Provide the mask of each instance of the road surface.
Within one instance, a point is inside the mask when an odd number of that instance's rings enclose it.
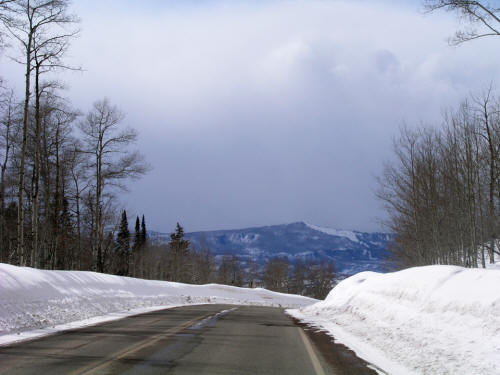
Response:
[[[372,375],[376,373],[346,348],[339,345],[333,345],[327,336],[314,333],[298,325],[279,308],[221,305],[199,305],[164,310],[133,316],[116,321],[80,329],[66,331],[39,339],[0,348],[0,374],[70,375],[141,374],[253,374],[320,375],[327,374]]]

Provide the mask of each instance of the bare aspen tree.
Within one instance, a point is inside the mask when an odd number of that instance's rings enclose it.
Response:
[[[35,106],[34,112],[35,122],[35,135],[34,139],[35,145],[32,200],[32,235],[31,262],[33,267],[38,253],[38,223],[39,209],[38,201],[39,185],[40,153],[40,148],[41,114],[40,115],[41,98],[45,91],[50,90],[54,90],[63,87],[57,82],[41,82],[41,75],[58,70],[76,70],[63,63],[62,58],[68,48],[70,39],[74,37],[78,34],[78,30],[70,30],[68,32],[50,36],[35,34],[33,42],[33,54],[34,76],[35,82],[34,86]],[[68,25],[78,22],[77,18],[73,16],[68,16],[64,21]]]
[[[10,5],[16,0],[0,0],[0,50],[4,47],[5,39],[5,28],[4,30],[5,25],[9,22],[12,16],[11,14],[11,10]]]
[[[84,120],[78,125],[83,135],[83,151],[92,157],[91,166],[94,171],[94,203],[93,247],[94,267],[96,271],[103,272],[104,266],[103,259],[104,229],[104,195],[108,189],[117,188],[124,188],[122,181],[129,178],[137,178],[141,176],[148,170],[148,166],[144,161],[142,155],[137,152],[128,152],[127,147],[137,141],[137,132],[130,128],[121,129],[121,124],[125,115],[115,106],[111,105],[108,99],[96,101]]]
[[[0,262],[4,262],[9,260],[10,256],[6,256],[6,260],[2,258],[4,253],[11,254],[11,249],[5,245],[5,232],[6,224],[5,220],[6,200],[6,174],[9,163],[17,128],[15,125],[16,117],[16,112],[17,106],[14,99],[14,93],[11,89],[10,91],[2,93],[3,97],[1,102],[2,112],[2,116],[0,120],[0,144],[2,151],[2,158],[0,168],[1,168],[0,175],[0,246],[5,246],[6,249],[0,249]]]
[[[25,84],[21,156],[18,183],[18,210],[17,227],[18,231],[17,246],[19,265],[26,265],[26,259],[24,237],[24,208],[23,199],[25,184],[25,156],[27,149],[27,133],[30,101],[31,97],[31,77],[34,69],[38,66],[38,74],[41,66],[49,62],[46,66],[57,65],[67,45],[65,41],[70,36],[74,35],[74,32],[67,32],[65,28],[78,20],[72,15],[68,14],[68,0],[14,0],[8,7],[10,16],[5,23],[11,37],[17,41],[21,48],[23,59],[16,60],[25,66]]]
[[[457,110],[449,111],[440,127],[430,128],[402,129],[400,137],[395,142],[395,160],[387,164],[380,179],[378,197],[385,203],[389,216],[388,226],[396,235],[394,250],[397,258],[406,266],[433,264],[455,264],[469,267],[486,266],[485,248],[487,248],[490,262],[494,261],[494,255],[498,251],[496,245],[499,236],[500,196],[499,182],[500,170],[499,160],[500,150],[500,102],[488,91],[485,95],[463,102]]]
[[[488,153],[488,187],[488,238],[490,239],[489,250],[489,259],[490,263],[494,263],[494,257],[495,241],[498,223],[498,219],[495,204],[499,173],[500,133],[500,108],[499,104],[492,96],[491,87],[486,93],[478,97],[473,97],[475,108],[475,114],[479,124],[479,135],[486,141]]]
[[[64,207],[66,184],[65,180],[67,176],[65,155],[72,139],[72,125],[80,114],[62,102],[56,100],[56,102],[49,105],[50,121],[48,125],[51,127],[50,134],[46,133],[46,140],[48,135],[52,146],[52,162],[48,161],[51,164],[53,172],[53,180],[47,178],[46,185],[46,190],[53,196],[52,205],[49,196],[46,197],[45,209],[46,213],[52,212],[47,216],[51,217],[46,224],[46,228],[52,232],[51,237],[50,246],[44,250],[44,254],[42,257],[45,263],[48,259],[50,268],[54,269],[58,267],[58,259],[59,253],[64,251],[61,247],[60,241],[61,237],[61,224],[59,219]]]
[[[81,153],[82,146],[79,141],[75,139],[73,147],[70,151],[70,162],[69,166],[71,177],[73,184],[73,194],[72,198],[74,202],[74,206],[73,213],[76,219],[77,241],[76,247],[77,253],[77,264],[75,265],[77,269],[82,269],[82,206],[84,195],[91,183],[88,177],[88,171],[86,167],[88,160],[88,155]]]
[[[454,36],[450,38],[450,43],[454,45],[481,38],[493,36],[500,36],[500,9],[497,4],[495,5],[490,1],[456,0],[425,0],[424,5],[427,11],[432,12],[438,10],[443,10],[457,13],[462,20],[467,21],[463,29],[456,31]]]

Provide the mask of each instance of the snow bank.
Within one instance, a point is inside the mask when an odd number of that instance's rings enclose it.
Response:
[[[287,310],[290,314],[308,323],[327,330],[338,340],[355,350],[359,355],[389,374],[500,374],[500,270],[468,269],[451,266],[427,266],[386,274],[367,272],[357,274],[339,283],[330,293],[324,301],[296,310]]]
[[[38,329],[43,329],[38,333],[51,332],[54,326],[64,325],[58,328],[76,327],[156,309],[191,304],[217,303],[293,307],[301,307],[318,301],[305,297],[278,293],[259,288],[253,289],[233,287],[214,284],[202,285],[191,285],[171,282],[144,280],[83,271],[50,271],[0,264],[0,343],[12,342],[18,336],[31,338],[32,334],[20,334],[20,332]]]

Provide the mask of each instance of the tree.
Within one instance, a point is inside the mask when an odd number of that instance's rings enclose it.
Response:
[[[380,189],[377,196],[385,203],[389,219],[386,224],[395,235],[392,251],[403,267],[433,264],[451,264],[469,267],[486,266],[485,250],[488,249],[490,263],[494,261],[494,256],[498,251],[498,241],[500,230],[500,101],[488,91],[485,95],[466,100],[456,110],[448,111],[441,126],[436,127],[402,128],[400,136],[394,143],[395,158],[385,166],[384,173],[379,179]]]
[[[215,271],[215,260],[206,242],[205,238],[202,238],[200,245],[201,245],[199,251],[192,251],[191,255],[193,258],[192,276],[191,281],[196,284],[204,284],[208,283],[213,280],[214,275]]]
[[[305,291],[308,270],[308,266],[303,260],[299,259],[294,262],[290,283],[290,292],[294,294],[298,294],[303,295]]]
[[[500,162],[499,158],[500,154],[500,102],[492,96],[491,88],[483,95],[478,97],[472,96],[473,106],[471,109],[475,120],[477,124],[476,133],[486,142],[488,151],[486,155],[488,170],[488,231],[487,235],[490,239],[489,250],[489,262],[494,264],[494,253],[495,245],[494,241],[497,236],[498,227],[495,202],[500,173]]]
[[[140,242],[141,246],[145,246],[147,239],[147,233],[146,226],[145,217],[146,216],[142,215],[141,228],[140,238]]]
[[[169,247],[170,252],[169,271],[171,281],[175,281],[180,282],[187,281],[188,277],[187,273],[188,269],[188,259],[190,242],[184,238],[184,230],[181,225],[177,222],[175,232],[171,234],[170,238]]]
[[[217,283],[227,285],[231,285],[233,277],[232,272],[232,259],[231,255],[223,255],[220,261],[217,272]]]
[[[252,257],[248,259],[246,263],[246,267],[247,283],[250,288],[252,288],[256,287],[257,281],[259,278],[260,274],[259,269],[259,265],[256,260],[255,257]]]
[[[244,278],[244,271],[240,260],[236,254],[232,254],[232,255],[230,259],[230,274],[231,278],[230,285],[236,286],[240,287],[243,286]]]
[[[128,276],[129,272],[130,250],[130,233],[128,228],[128,224],[127,215],[125,210],[123,210],[118,234],[117,235],[117,245],[115,255],[116,256],[115,263],[117,266],[115,269],[115,273],[118,275]]]
[[[113,188],[125,189],[122,181],[129,178],[140,178],[149,168],[143,159],[142,155],[137,152],[131,152],[126,148],[137,140],[137,132],[130,128],[121,129],[120,125],[124,118],[124,114],[115,106],[111,105],[108,100],[104,99],[96,102],[88,113],[84,121],[80,122],[79,127],[83,135],[84,146],[82,151],[92,156],[91,166],[94,170],[94,183],[93,187],[95,204],[94,211],[93,239],[92,244],[95,270],[103,273],[103,266],[104,216],[105,203],[106,193],[111,193]]]
[[[4,39],[5,31],[3,27],[4,26],[10,21],[11,17],[11,10],[10,6],[17,0],[0,0],[0,51],[4,46]]]
[[[3,22],[9,32],[10,36],[20,44],[23,56],[17,61],[25,66],[25,85],[21,152],[18,182],[17,248],[19,264],[26,265],[26,258],[24,236],[25,214],[24,210],[23,197],[25,186],[25,163],[27,147],[29,108],[31,96],[31,77],[34,69],[36,73],[35,86],[37,113],[37,133],[39,137],[39,107],[40,91],[39,78],[42,71],[48,72],[57,67],[63,67],[61,59],[68,46],[68,39],[76,35],[77,31],[67,31],[69,25],[78,21],[75,16],[68,14],[68,0],[16,0],[2,6],[8,16],[3,17]]]
[[[4,260],[3,255],[4,251],[8,254],[12,253],[6,237],[7,222],[6,207],[7,174],[7,170],[13,150],[14,141],[17,136],[18,127],[16,125],[18,121],[17,104],[15,103],[13,91],[3,92],[2,90],[1,94],[0,107],[2,114],[0,120],[0,146],[3,151],[0,169],[0,247],[4,247],[0,253],[0,262],[9,260],[9,254]]]
[[[311,264],[307,267],[308,289],[308,295],[314,298],[319,299],[324,299],[332,289],[334,285],[335,272],[334,265],[332,261],[325,260],[321,260],[318,264]]]
[[[141,242],[140,223],[138,215],[136,218],[135,227],[134,238],[133,249],[139,249],[141,246]]]
[[[82,224],[83,202],[85,191],[90,187],[89,175],[86,166],[88,162],[88,155],[84,154],[79,151],[82,147],[78,139],[73,139],[73,146],[69,151],[69,169],[73,186],[71,198],[74,202],[73,206],[73,210],[76,220],[77,251],[78,261],[77,269],[82,269]]]
[[[263,281],[265,288],[275,291],[280,292],[289,292],[289,263],[287,258],[274,258],[270,259],[264,267],[263,274]]]
[[[143,270],[143,261],[144,263],[143,254],[143,249],[145,245],[143,241],[142,242],[142,237],[140,221],[138,216],[136,216],[134,237],[133,241],[132,252],[132,259],[131,264],[133,268],[132,271],[132,275],[136,277],[142,274]]]
[[[450,40],[451,44],[455,45],[480,38],[492,36],[500,36],[500,8],[496,7],[488,1],[458,0],[425,0],[424,3],[426,9],[430,12],[442,9],[453,12],[458,13],[459,17],[467,21],[469,26],[461,30],[458,30]]]

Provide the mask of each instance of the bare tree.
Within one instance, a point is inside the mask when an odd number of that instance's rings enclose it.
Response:
[[[262,280],[264,284],[265,288],[275,291],[282,292],[289,292],[290,285],[289,284],[289,263],[287,258],[272,258],[265,264],[262,276]]]
[[[91,182],[89,179],[88,169],[85,167],[88,163],[88,155],[80,152],[82,146],[79,141],[75,138],[73,147],[70,151],[69,166],[73,188],[71,198],[74,203],[73,207],[74,207],[73,211],[76,221],[76,230],[77,242],[76,246],[77,254],[77,262],[76,269],[82,269],[82,204],[85,193],[90,186]]]
[[[4,23],[11,37],[17,41],[21,48],[22,58],[13,60],[25,65],[25,86],[23,119],[22,146],[18,183],[18,210],[17,227],[18,231],[17,248],[20,265],[26,265],[26,258],[24,240],[24,211],[23,196],[25,185],[25,156],[27,148],[27,136],[30,98],[31,98],[31,75],[36,68],[37,86],[35,90],[38,97],[38,80],[40,69],[48,69],[60,65],[60,58],[66,49],[68,38],[75,35],[76,31],[65,31],[67,26],[78,21],[73,15],[68,14],[68,0],[15,0],[8,5],[7,9],[9,14]]]
[[[500,168],[500,103],[489,91],[481,96],[473,96],[461,104],[457,109],[448,112],[440,127],[409,129],[404,127],[394,146],[396,158],[386,165],[384,173],[379,180],[380,188],[377,196],[385,203],[389,216],[388,226],[396,235],[393,251],[404,266],[435,264],[453,264],[476,268],[480,259],[482,267],[486,267],[485,248],[489,253],[489,261],[493,263],[500,231],[500,189],[499,184]]]
[[[1,50],[4,46],[5,41],[4,40],[5,32],[4,28],[6,24],[8,24],[11,18],[11,10],[10,5],[16,0],[0,0],[0,48]]]
[[[0,120],[0,145],[2,152],[0,179],[0,246],[4,246],[7,248],[0,250],[0,262],[8,260],[9,256],[3,259],[3,253],[5,252],[9,255],[11,249],[7,246],[5,241],[6,217],[6,174],[12,152],[14,142],[18,128],[16,125],[17,119],[17,103],[15,103],[14,92],[11,90],[7,92],[1,92],[2,99],[0,104],[2,111],[2,116]]]
[[[333,261],[326,260],[322,260],[317,264],[310,262],[307,268],[307,277],[309,281],[308,286],[308,295],[314,298],[319,299],[324,299],[332,289],[334,285],[335,270]]]
[[[494,36],[500,36],[500,9],[496,1],[451,0],[450,0],[425,0],[424,5],[427,11],[431,12],[442,9],[457,13],[461,19],[467,22],[463,29],[456,31],[455,35],[450,38],[450,43],[454,45],[473,40],[485,37]]]
[[[137,152],[129,152],[126,148],[137,140],[137,132],[131,128],[121,129],[120,125],[124,118],[124,114],[117,107],[110,104],[108,99],[96,101],[84,120],[78,125],[83,135],[83,152],[92,157],[90,165],[93,169],[95,202],[94,206],[93,249],[95,270],[102,272],[104,267],[103,258],[104,229],[104,195],[106,191],[114,188],[125,189],[122,181],[129,178],[138,178],[148,171],[149,167],[144,161],[142,155]]]

